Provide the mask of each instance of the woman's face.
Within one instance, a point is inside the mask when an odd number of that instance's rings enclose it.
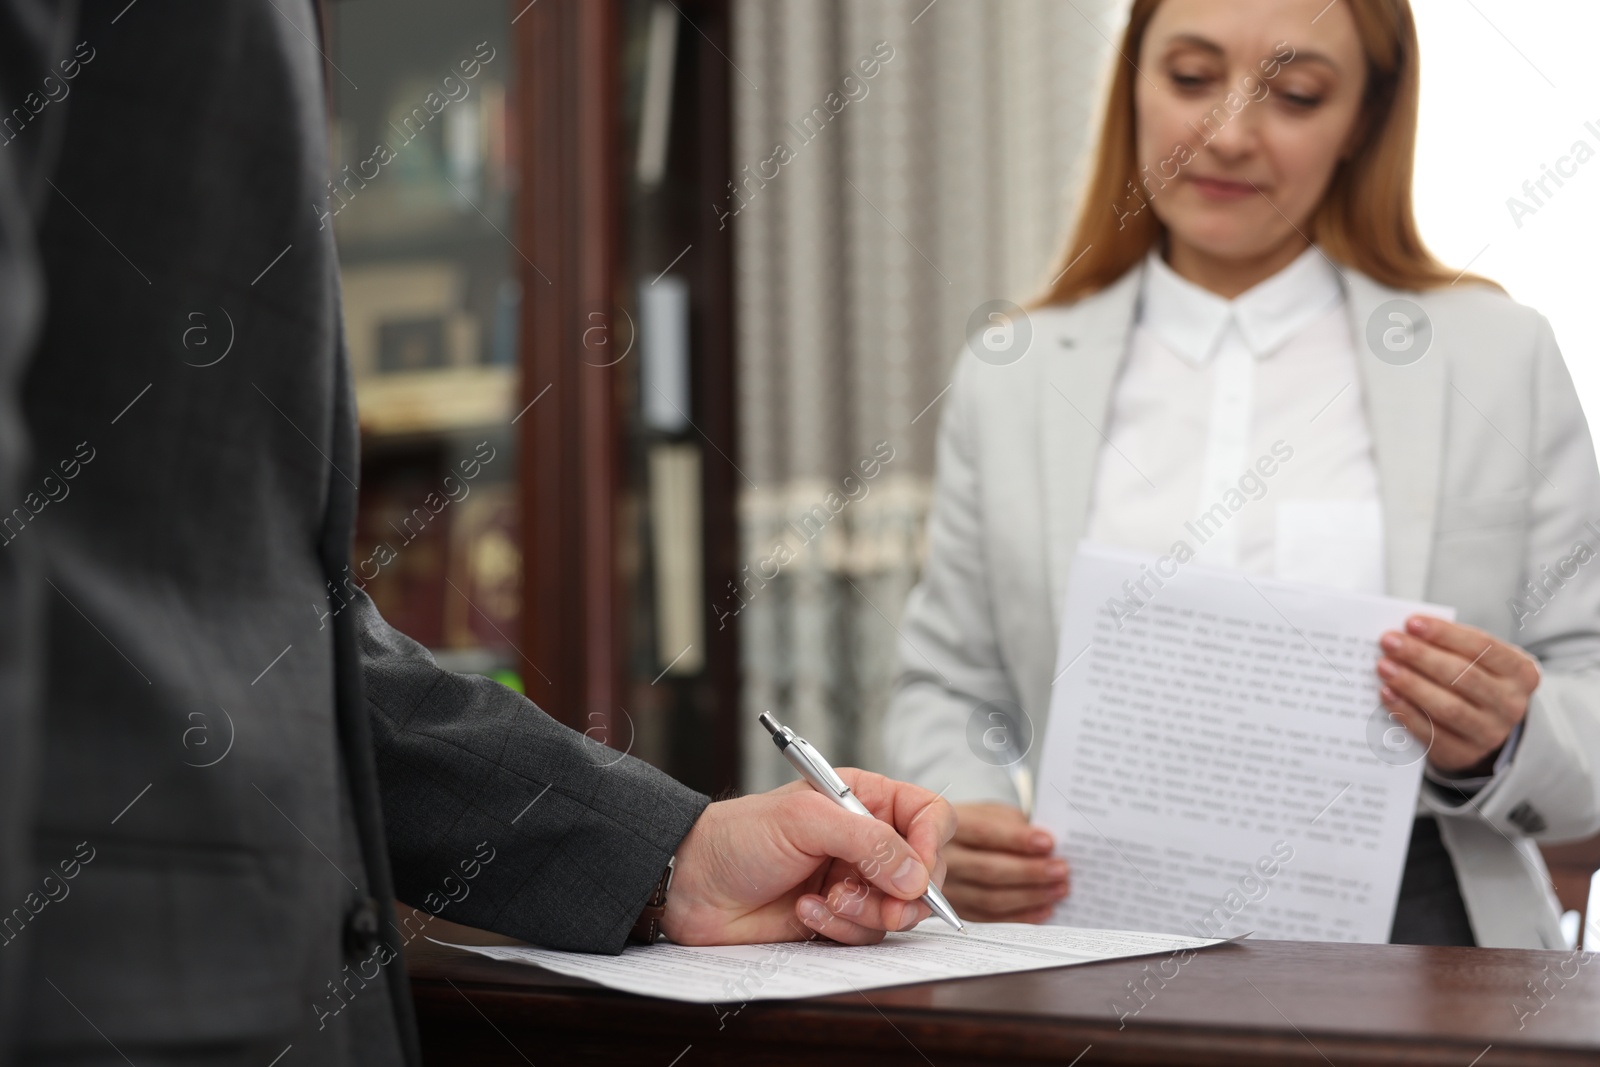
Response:
[[[1269,256],[1289,243],[1303,247],[1307,226],[1356,130],[1365,83],[1365,59],[1348,5],[1326,0],[1164,0],[1141,42],[1135,86],[1140,193],[1177,243],[1206,258],[1240,261]],[[1131,196],[1121,211],[1140,207]]]

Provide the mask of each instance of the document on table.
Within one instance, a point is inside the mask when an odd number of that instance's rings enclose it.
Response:
[[[777,944],[717,947],[688,947],[665,943],[629,946],[618,956],[607,956],[525,947],[452,945],[496,959],[530,964],[627,992],[688,1002],[719,1004],[828,995],[904,984],[1034,970],[1156,954],[1194,951],[1220,943],[1218,939],[1107,930],[1071,929],[1008,923],[969,923],[964,935],[931,918],[909,932],[890,933],[876,946],[845,946],[819,940]]]
[[[1056,833],[1059,852],[1071,865],[1071,891],[1051,920],[1060,924],[1226,937],[1249,931],[1266,938],[1381,943],[1389,939],[1426,754],[1378,700],[1378,638],[1414,612],[1454,619],[1451,608],[1331,589],[1087,544],[1077,552],[1069,584],[1033,819]]]

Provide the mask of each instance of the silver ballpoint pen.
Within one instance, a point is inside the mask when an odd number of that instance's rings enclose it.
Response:
[[[869,809],[860,801],[823,756],[808,742],[780,724],[768,711],[760,715],[759,720],[772,736],[775,744],[788,761],[815,790],[827,796],[844,809],[858,815],[875,818]],[[959,932],[965,933],[964,925],[939,889],[930,881],[927,891],[920,899],[938,916]]]

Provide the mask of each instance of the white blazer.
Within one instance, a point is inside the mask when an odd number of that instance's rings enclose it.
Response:
[[[1541,315],[1482,285],[1463,285],[1425,293],[1393,291],[1353,269],[1342,270],[1383,503],[1389,595],[1456,606],[1458,619],[1520,645],[1540,660],[1543,673],[1512,760],[1470,803],[1452,802],[1432,784],[1424,784],[1424,804],[1437,815],[1479,946],[1563,949],[1555,897],[1536,842],[1583,838],[1600,830],[1600,533],[1600,476],[1589,431],[1549,324]],[[998,699],[1019,703],[1034,727],[1029,761],[1036,775],[1056,660],[1059,616],[1071,559],[1084,530],[1101,433],[1136,312],[1142,263],[1105,290],[1073,304],[1030,312],[1033,337],[1026,355],[1010,365],[985,364],[963,349],[941,419],[927,565],[906,606],[900,645],[901,669],[884,723],[887,771],[961,801],[1018,801],[1008,775],[968,748],[968,721],[978,705]],[[1421,360],[1402,367],[1377,359],[1363,342],[1375,311],[1394,298],[1419,304],[1432,322],[1432,345]],[[1582,540],[1596,556],[1520,626],[1511,602],[1525,596],[1524,581],[1555,571]]]

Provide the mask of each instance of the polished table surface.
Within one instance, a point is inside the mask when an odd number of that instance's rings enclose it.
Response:
[[[406,949],[427,1063],[501,1065],[618,1064],[681,1067],[798,1064],[961,1067],[976,1064],[1319,1065],[1390,1064],[1501,1067],[1517,1064],[1600,1064],[1600,954],[1253,941],[1207,949],[1145,983],[1144,1007],[1120,1022],[1116,1003],[1127,1013],[1139,1005],[1128,985],[1158,974],[1164,956],[894,988],[797,1001],[699,1005],[636,997],[539,970],[441,947],[417,937]],[[432,938],[485,945],[513,942],[436,920],[425,931]]]

